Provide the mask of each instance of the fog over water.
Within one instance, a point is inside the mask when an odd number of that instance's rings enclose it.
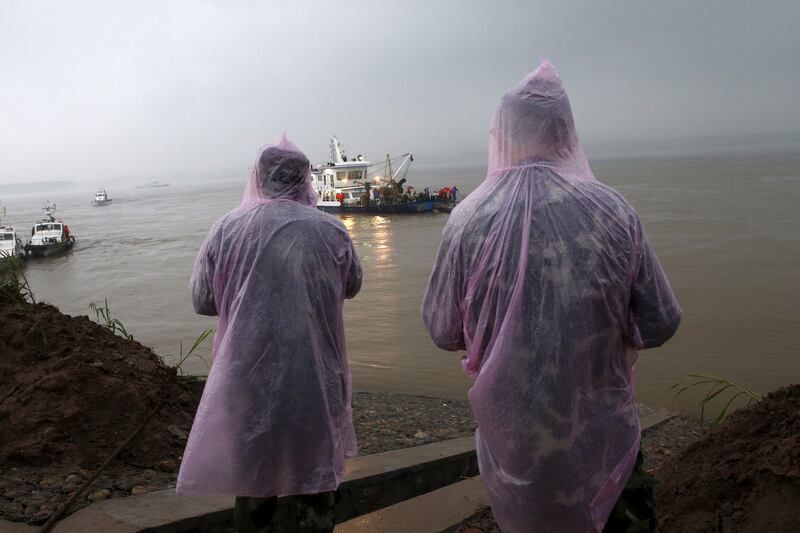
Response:
[[[637,367],[637,394],[644,402],[670,407],[669,387],[687,373],[711,373],[750,385],[763,392],[800,379],[800,331],[797,327],[800,290],[800,154],[686,159],[608,160],[592,164],[598,178],[620,190],[637,208],[686,314],[678,335],[663,348],[642,352]],[[179,340],[187,346],[204,327],[214,327],[215,320],[193,314],[187,284],[195,254],[213,221],[239,203],[244,180],[221,180],[219,185],[174,185],[159,189],[109,189],[114,202],[108,207],[90,207],[91,191],[50,195],[77,238],[77,247],[66,256],[29,261],[25,270],[37,296],[71,314],[90,314],[87,304],[108,299],[112,311],[140,341],[164,355],[177,354]],[[413,216],[343,216],[364,265],[363,291],[345,306],[347,344],[356,388],[458,398],[464,396],[470,382],[461,372],[458,355],[438,350],[426,336],[418,310],[447,214],[428,214]],[[442,165],[415,173],[411,183],[438,186],[455,184],[468,192],[484,178],[485,165],[463,164],[449,167]],[[42,194],[6,198],[7,222],[17,224],[23,237],[40,213]],[[204,362],[193,358],[186,368],[195,374],[207,371]],[[693,411],[689,398],[678,405]]]
[[[0,5],[0,184],[60,179],[96,184],[126,177],[174,180],[179,176],[208,177],[244,171],[259,147],[285,132],[317,162],[326,156],[325,138],[337,133],[349,147],[377,157],[389,152],[415,151],[423,161],[442,154],[451,160],[486,149],[489,118],[502,94],[537,66],[540,55],[550,58],[560,73],[571,98],[581,139],[590,146],[656,139],[683,139],[707,136],[781,133],[800,130],[800,41],[797,37],[800,3],[795,1],[679,0],[668,2],[561,2],[446,0],[236,2],[206,0],[76,1],[4,0]]]

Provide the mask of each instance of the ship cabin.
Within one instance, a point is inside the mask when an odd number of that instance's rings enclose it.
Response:
[[[341,205],[336,195],[343,195],[345,204],[356,204],[364,193],[364,183],[369,179],[368,170],[371,164],[361,154],[349,160],[339,142],[335,136],[331,141],[331,161],[326,164],[311,170],[312,185],[319,196],[319,205]]]
[[[17,236],[14,227],[0,226],[0,261],[10,257],[18,257],[21,253],[21,243]]]

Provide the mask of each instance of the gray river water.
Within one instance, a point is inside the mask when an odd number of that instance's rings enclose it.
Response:
[[[800,156],[745,156],[723,159],[607,161],[592,164],[596,177],[620,190],[637,208],[686,314],[678,335],[663,348],[642,352],[637,367],[637,391],[640,401],[670,407],[669,387],[688,373],[706,373],[728,378],[766,392],[800,378]],[[108,300],[113,316],[120,319],[136,338],[170,360],[179,352],[179,342],[189,345],[205,327],[214,327],[214,319],[193,315],[188,292],[188,280],[195,254],[212,222],[238,203],[245,178],[212,184],[176,185],[159,189],[108,188],[114,204],[102,208],[90,207],[93,190],[48,195],[77,238],[77,247],[65,256],[29,261],[25,270],[37,298],[56,305],[68,314],[90,314],[89,303]],[[438,350],[426,336],[418,309],[447,214],[427,214],[415,216],[343,216],[365,269],[362,293],[345,305],[348,352],[356,389],[391,391],[454,398],[463,397],[470,382],[461,372],[458,355]],[[456,185],[468,192],[483,179],[485,168],[476,165],[457,168],[432,168],[415,172],[411,181],[419,186]],[[24,238],[40,212],[45,194],[1,198],[9,213],[3,222],[17,225]],[[194,357],[184,365],[190,373],[206,373],[206,362]],[[692,411],[691,396],[676,405]],[[210,363],[208,346],[200,351]]]

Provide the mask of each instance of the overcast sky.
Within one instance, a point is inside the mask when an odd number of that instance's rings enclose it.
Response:
[[[503,92],[537,66],[539,56],[549,57],[558,69],[570,95],[580,135],[589,146],[638,140],[795,131],[800,130],[800,2],[674,1],[536,2],[415,1],[311,2],[289,1],[144,1],[50,2],[0,0],[0,183],[58,179],[93,181],[122,176],[161,176],[247,170],[259,146],[276,139],[284,129],[315,163],[326,158],[328,137],[336,132],[348,149],[379,161],[385,153],[415,152],[421,159],[485,151],[489,118]]]

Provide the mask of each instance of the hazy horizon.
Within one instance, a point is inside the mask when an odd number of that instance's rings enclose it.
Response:
[[[611,161],[643,161],[665,159],[683,160],[700,159],[716,159],[732,157],[771,157],[800,156],[800,131],[759,135],[702,137],[695,138],[648,140],[602,145],[588,145],[587,150],[590,164],[601,164]],[[189,173],[182,173],[142,175],[109,175],[93,180],[66,176],[32,181],[9,180],[0,184],[0,193],[10,195],[38,192],[57,192],[77,186],[86,191],[99,187],[132,188],[154,180],[164,183],[185,184],[191,182],[206,184],[213,182],[223,183],[247,180],[249,165],[243,163],[240,168],[211,168]],[[454,172],[461,168],[471,168],[485,166],[488,153],[484,150],[451,154],[415,154],[415,161],[412,165],[409,180],[416,184],[428,174],[445,169]],[[367,155],[373,165],[382,165],[382,158]],[[325,158],[311,160],[313,164],[323,163]]]
[[[421,165],[453,157],[485,155],[490,115],[502,94],[538,64],[538,57],[549,57],[558,69],[570,95],[578,129],[591,158],[653,150],[701,152],[707,148],[686,140],[727,138],[721,152],[729,152],[738,139],[762,137],[788,151],[799,150],[800,43],[793,23],[800,18],[800,6],[792,2],[681,2],[654,5],[618,1],[580,6],[557,3],[503,2],[495,5],[478,2],[299,2],[277,6],[251,2],[73,2],[68,5],[11,0],[0,4],[0,98],[0,184],[61,180],[95,183],[131,177],[142,179],[245,173],[259,146],[277,139],[285,130],[315,164],[325,161],[329,136],[337,134],[351,153],[364,153],[375,163],[386,153],[415,152]]]

